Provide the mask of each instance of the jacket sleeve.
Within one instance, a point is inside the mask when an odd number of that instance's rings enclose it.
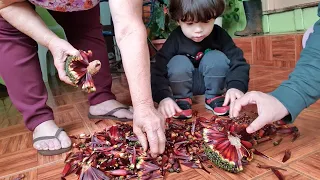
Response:
[[[227,90],[231,88],[235,88],[245,93],[248,91],[249,75],[250,66],[246,61],[243,55],[243,51],[235,45],[234,41],[232,39],[227,32],[223,29],[219,27],[220,35],[220,40],[222,44],[222,52],[227,56],[230,61],[229,67],[230,65],[229,71],[226,77],[226,80]]]
[[[167,64],[169,63],[170,59],[176,55],[178,48],[178,42],[179,38],[176,32],[174,30],[169,37],[167,39],[163,46],[157,53],[155,57],[156,62],[151,65],[151,83],[153,100],[158,103],[162,100],[168,97],[174,98],[173,97],[172,93],[169,87],[169,81],[168,77]]]
[[[287,109],[290,115],[283,119],[288,123],[292,123],[304,108],[306,108],[317,101],[320,97],[320,20],[315,23],[314,28],[314,33],[310,34],[308,41],[307,39],[306,47],[302,50],[299,61],[298,61],[294,70],[289,76],[289,79],[285,81],[275,90],[271,94],[279,100]]]

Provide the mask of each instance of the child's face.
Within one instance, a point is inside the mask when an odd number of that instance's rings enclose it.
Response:
[[[179,21],[179,24],[185,36],[195,42],[200,42],[205,38],[212,32],[214,25],[214,23],[215,19],[210,19],[209,21],[205,23],[203,22],[196,22],[198,23],[190,22],[185,22]]]

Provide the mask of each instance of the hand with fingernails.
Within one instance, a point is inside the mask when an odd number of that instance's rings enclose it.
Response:
[[[157,111],[154,107],[141,107],[139,106],[134,109],[133,124],[133,132],[135,133],[139,140],[144,150],[148,150],[148,143],[149,145],[151,154],[154,158],[163,153],[165,149],[166,138],[165,135],[165,119],[162,114]]]
[[[245,94],[241,91],[237,89],[233,88],[232,88],[228,90],[225,96],[225,100],[224,101],[223,106],[227,106],[228,104],[233,102],[237,99],[238,99],[244,95]]]
[[[288,110],[286,108],[279,100],[272,96],[268,94],[261,92],[253,91],[245,94],[245,95],[231,103],[230,108],[229,114],[231,118],[237,117],[239,114],[242,108],[243,107],[250,104],[257,104],[258,116],[246,129],[247,133],[252,133],[257,131],[266,125],[282,119],[289,114]]]
[[[63,39],[57,37],[53,39],[52,39],[49,44],[48,47],[52,54],[54,60],[54,64],[58,72],[59,78],[62,81],[68,84],[75,86],[66,74],[65,67],[65,62],[68,56],[76,56],[80,58],[81,58],[79,50],[75,49],[71,44]]]
[[[169,118],[173,117],[176,113],[181,113],[182,111],[181,109],[173,99],[169,98],[166,98],[159,102],[158,110],[165,118]]]

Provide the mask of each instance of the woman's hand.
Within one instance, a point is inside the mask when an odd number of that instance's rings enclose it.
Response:
[[[148,150],[148,145],[149,143],[150,150],[152,157],[156,157],[158,155],[163,153],[165,149],[166,138],[165,137],[165,119],[155,108],[151,106],[147,107],[149,106],[142,107],[139,106],[134,109],[133,128],[133,132],[135,133],[139,140],[144,150]]]
[[[243,96],[232,103],[231,104],[230,109],[230,113],[229,113],[231,118],[238,117],[239,114],[242,108],[243,107],[249,104],[256,104],[257,106],[259,116],[246,128],[247,133],[252,133],[257,131],[266,125],[281,119],[288,115],[289,113],[285,106],[277,99],[271,95],[256,91],[252,91],[247,93]]]
[[[65,67],[64,69],[66,59],[68,55],[77,56],[78,56],[81,58],[79,51],[66,41],[57,37],[58,38],[54,38],[49,42],[48,47],[52,54],[54,59],[54,64],[58,72],[60,80],[68,84],[73,85],[71,81],[67,75],[66,76]]]

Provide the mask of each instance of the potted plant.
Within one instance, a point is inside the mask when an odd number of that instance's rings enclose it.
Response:
[[[176,22],[169,17],[168,10],[169,3],[168,0],[167,0],[160,1],[155,1],[152,18],[149,27],[149,34],[148,36],[152,42],[154,46],[158,49],[160,49],[165,41],[173,30],[178,26]]]
[[[239,12],[239,8],[237,4],[237,1],[242,1],[240,0],[226,0],[226,7],[224,12],[222,16],[223,18],[223,27],[226,28],[230,28],[228,27],[232,25],[233,21],[234,22],[238,23],[240,19],[238,12]]]

